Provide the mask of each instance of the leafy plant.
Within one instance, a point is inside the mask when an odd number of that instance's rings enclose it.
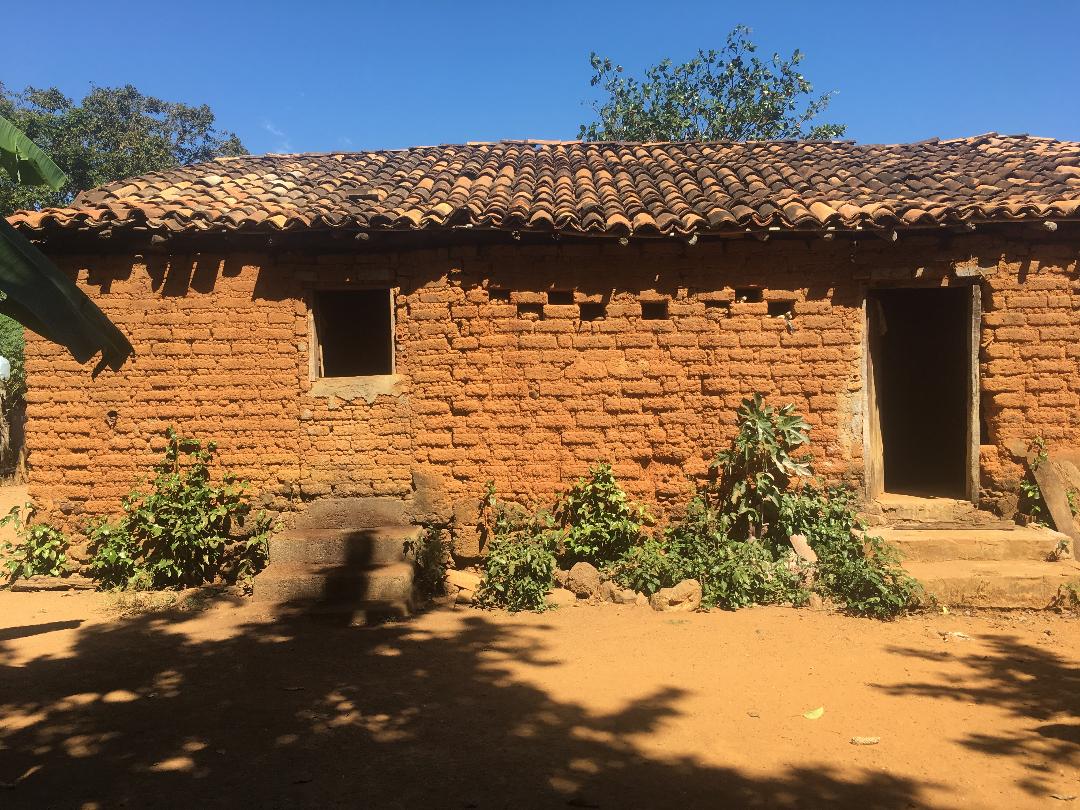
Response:
[[[609,464],[599,463],[590,468],[587,476],[578,479],[568,491],[560,495],[555,505],[554,516],[557,522],[565,531],[563,539],[565,561],[570,564],[581,561],[600,566],[617,560],[642,540],[642,525],[652,520],[643,505],[631,501],[616,479]]]
[[[811,476],[810,455],[795,456],[795,451],[809,442],[808,432],[810,427],[790,404],[777,409],[765,404],[761,393],[755,393],[752,398],[744,399],[736,414],[738,431],[730,447],[718,453],[710,468],[716,480],[711,490],[713,502],[730,521],[730,531],[737,537],[763,537],[779,517],[783,496],[793,478]]]
[[[1080,516],[1080,493],[1075,488],[1071,488],[1066,491],[1066,498],[1070,512],[1073,518]]]
[[[46,523],[32,523],[32,517],[38,511],[32,503],[28,502],[21,506],[15,506],[0,521],[0,526],[14,525],[17,541],[6,541],[0,552],[5,559],[4,566],[12,578],[25,578],[37,575],[52,576],[61,576],[69,570],[68,550],[69,540],[63,532]]]
[[[248,533],[238,540],[233,535],[234,530],[242,529],[252,509],[246,495],[246,484],[226,473],[219,484],[212,483],[210,471],[217,443],[209,442],[204,446],[195,439],[182,437],[172,428],[167,428],[164,458],[154,466],[155,475],[146,490],[136,488],[123,501],[124,515],[115,523],[104,520],[91,524],[91,573],[106,587],[127,587],[142,574],[156,587],[187,587],[204,583],[227,574],[234,578],[250,576],[266,562],[266,540],[273,526],[264,512],[256,515]]]
[[[756,56],[757,47],[749,38],[750,28],[739,24],[729,34],[721,50],[701,50],[686,63],[675,65],[668,59],[648,68],[642,81],[625,75],[623,67],[592,52],[589,59],[594,73],[590,85],[602,88],[607,97],[594,107],[599,120],[580,126],[579,139],[593,141],[723,141],[795,139],[825,140],[842,136],[846,129],[844,125],[812,123],[826,110],[832,94],[813,97],[813,86],[798,69],[805,55],[796,49],[788,60],[775,53],[765,62]]]
[[[797,480],[813,476],[808,457],[794,454],[807,443],[808,426],[791,405],[776,409],[766,405],[760,395],[744,401],[737,414],[739,429],[730,448],[718,454],[712,470],[716,477],[691,500],[683,517],[668,528],[660,545],[644,543],[622,556],[611,573],[623,585],[648,590],[669,586],[682,579],[693,578],[702,584],[703,604],[731,608],[755,604],[804,603],[812,589],[832,598],[853,614],[887,618],[916,606],[920,587],[900,566],[896,553],[879,538],[867,536],[857,516],[855,494],[849,489]],[[795,555],[789,540],[792,534],[803,534],[819,558],[813,566]]]
[[[768,541],[755,538],[733,539],[729,533],[730,517],[709,504],[705,498],[699,495],[692,499],[682,519],[671,526],[665,534],[665,547],[669,568],[668,576],[671,584],[683,579],[696,579],[702,584],[703,605],[733,609],[753,604],[803,603],[808,598],[803,582],[802,566],[789,551],[774,548]]]
[[[1055,545],[1054,549],[1047,554],[1047,561],[1052,562],[1057,562],[1067,557],[1070,552],[1070,541],[1068,537],[1062,537]]]
[[[137,575],[141,572],[145,574],[140,564],[140,548],[131,535],[122,525],[109,521],[106,517],[90,522],[87,531],[90,542],[90,558],[88,569],[90,576],[103,587],[132,589]]]
[[[489,482],[482,500],[482,518],[486,519],[489,540],[484,561],[484,576],[476,596],[477,604],[487,607],[499,607],[514,611],[528,610],[541,611],[546,609],[546,595],[553,585],[556,562],[555,552],[561,536],[551,516],[545,512],[532,513],[518,505],[505,503],[495,496],[493,483]]]
[[[1063,611],[1075,611],[1080,610],[1080,583],[1071,582],[1060,585],[1057,592],[1051,599],[1048,608]]]
[[[878,618],[889,618],[916,606],[922,588],[901,567],[898,553],[880,538],[869,535],[857,515],[856,495],[849,489],[842,487],[824,488],[807,482],[802,488],[785,496],[781,512],[780,533],[785,539],[796,533],[804,535],[818,557],[816,590],[838,602],[850,613]]]
[[[447,527],[433,524],[425,527],[422,533],[405,541],[404,548],[406,557],[412,561],[416,567],[415,583],[419,592],[427,596],[435,596],[444,590],[444,580],[450,559],[450,548]]]
[[[1040,524],[1044,523],[1043,514],[1044,503],[1040,487],[1035,479],[1034,474],[1048,458],[1047,444],[1042,437],[1035,437],[1028,445],[1028,452],[1032,455],[1029,464],[1029,473],[1020,483],[1020,502],[1019,509],[1020,513],[1027,516],[1032,523]]]
[[[611,576],[619,585],[647,594],[651,594],[664,587],[671,587],[674,583],[674,573],[676,569],[676,562],[667,552],[664,544],[655,538],[647,537],[638,545],[631,548],[608,569]]]

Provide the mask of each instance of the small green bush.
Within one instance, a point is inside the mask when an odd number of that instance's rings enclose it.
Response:
[[[744,399],[736,414],[738,431],[730,447],[718,453],[710,468],[716,480],[710,491],[713,503],[728,517],[731,533],[737,537],[763,537],[776,520],[781,506],[781,497],[793,479],[811,475],[809,455],[795,456],[796,450],[809,443],[808,432],[811,428],[790,404],[777,409],[765,404],[761,393],[756,393],[751,399]]]
[[[265,564],[271,523],[264,513],[257,514],[245,535],[237,537],[252,512],[244,483],[227,473],[219,484],[212,483],[210,471],[217,445],[212,441],[203,446],[199,441],[181,436],[171,427],[164,433],[167,441],[164,457],[154,468],[155,475],[145,490],[136,488],[123,501],[123,516],[116,522],[102,520],[90,525],[91,553],[90,573],[105,587],[129,587],[134,580],[148,581],[156,588],[189,587],[224,578],[235,580],[253,575]]]
[[[1028,443],[1028,451],[1032,456],[1029,466],[1029,470],[1021,481],[1019,487],[1020,498],[1018,506],[1018,510],[1021,515],[1026,516],[1031,523],[1040,525],[1045,524],[1045,502],[1038,483],[1035,478],[1035,474],[1048,457],[1048,452],[1046,442],[1042,437],[1037,437]]]
[[[87,532],[90,543],[90,559],[88,567],[90,576],[102,586],[106,588],[130,588],[136,577],[141,572],[140,559],[140,548],[126,528],[105,518],[100,518],[89,525]]]
[[[798,491],[786,494],[781,511],[781,534],[786,538],[795,533],[804,535],[818,556],[816,590],[839,603],[850,613],[878,618],[890,618],[915,607],[919,600],[921,588],[900,566],[899,555],[880,538],[868,535],[857,515],[856,495],[849,489],[841,487],[824,488],[807,483]]]
[[[568,491],[559,496],[554,509],[555,520],[565,531],[563,539],[563,562],[567,565],[582,561],[599,567],[616,561],[641,542],[643,525],[652,521],[644,506],[632,501],[618,483],[610,466],[604,462],[590,468],[587,476],[578,479]]]
[[[651,592],[691,577],[702,583],[703,605],[733,608],[751,604],[804,603],[810,594],[811,567],[793,553],[789,540],[792,534],[803,534],[818,556],[813,589],[835,600],[851,613],[888,619],[917,605],[920,587],[899,565],[897,554],[879,538],[867,536],[857,516],[855,495],[848,489],[805,482],[813,473],[808,456],[796,454],[807,444],[809,426],[790,404],[778,409],[767,406],[759,393],[743,402],[737,413],[738,431],[730,447],[716,455],[712,479],[691,501],[684,516],[667,529],[662,543],[639,543],[612,567],[612,576],[621,584]]]
[[[546,595],[553,585],[556,566],[556,552],[561,536],[551,516],[545,512],[531,513],[518,505],[505,503],[496,497],[493,484],[489,482],[482,502],[481,518],[488,539],[484,561],[484,576],[476,597],[477,604],[486,607],[500,607],[514,612],[525,610],[541,611],[546,609]]]
[[[14,525],[16,542],[6,541],[0,551],[0,555],[5,559],[4,566],[12,579],[41,575],[48,576],[63,576],[70,568],[67,552],[70,542],[64,533],[48,524],[32,522],[33,515],[38,511],[32,503],[28,502],[21,506],[15,506],[0,521],[0,526]]]
[[[803,568],[788,550],[776,550],[766,541],[753,538],[734,540],[729,535],[729,517],[710,505],[700,494],[692,499],[682,519],[674,523],[665,533],[664,547],[667,564],[665,588],[683,579],[696,579],[702,584],[702,601],[704,605],[731,609],[756,604],[802,604],[809,595],[803,583]]]
[[[652,537],[646,537],[641,544],[631,548],[608,569],[613,580],[623,587],[650,594],[664,587],[672,587],[676,567],[666,551],[663,543]]]

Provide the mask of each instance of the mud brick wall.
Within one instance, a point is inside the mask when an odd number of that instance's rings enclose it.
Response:
[[[1016,242],[1005,245],[999,265],[984,285],[981,363],[982,414],[985,426],[980,464],[984,504],[1007,516],[1015,512],[1020,482],[1025,473],[1021,455],[1032,439],[1043,438],[1049,447],[1080,447],[1080,272],[1077,261],[1080,251],[1075,243],[1028,245]]]
[[[859,483],[863,475],[863,299],[868,286],[973,283],[952,273],[961,264],[979,271],[983,288],[983,483],[986,497],[1005,510],[1022,471],[1008,446],[1039,435],[1054,443],[1080,444],[1080,293],[1075,244],[1011,242],[998,238],[906,238],[897,244],[809,238],[700,243],[654,242],[484,246],[329,254],[302,251],[259,254],[54,256],[130,337],[139,354],[118,373],[105,371],[96,378],[40,338],[28,339],[28,438],[31,496],[72,523],[117,509],[121,497],[156,459],[167,425],[220,444],[222,463],[250,480],[264,502],[278,509],[300,509],[313,498],[373,496],[404,497],[422,514],[474,502],[488,478],[509,498],[543,503],[596,460],[610,460],[632,494],[664,508],[681,501],[733,433],[733,415],[742,398],[759,390],[775,403],[793,402],[809,418],[817,469],[831,478]],[[312,290],[388,286],[395,291],[396,378],[373,385],[310,379]],[[667,301],[668,318],[643,319],[642,301]],[[605,317],[583,322],[579,304],[603,303]],[[574,303],[548,303],[550,290],[571,292]],[[762,301],[736,300],[736,292],[758,286]],[[791,302],[791,320],[778,314]]]

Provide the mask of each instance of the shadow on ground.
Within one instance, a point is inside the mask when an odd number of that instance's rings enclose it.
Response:
[[[1007,713],[1011,721],[997,734],[970,734],[960,739],[960,743],[981,753],[1031,762],[1031,777],[1020,784],[1028,792],[1041,797],[1052,791],[1052,778],[1061,763],[1068,763],[1080,753],[1080,672],[1067,661],[1051,651],[1024,643],[1014,636],[999,635],[980,638],[990,649],[989,655],[977,650],[960,654],[893,647],[888,651],[906,657],[962,663],[969,670],[963,678],[934,682],[916,682],[880,686],[891,695],[931,697],[969,703],[994,705]]]
[[[191,616],[158,613],[79,628],[73,655],[12,666],[0,646],[0,711],[7,720],[0,737],[1,806],[6,807],[231,807],[474,808],[849,807],[902,808],[926,806],[925,785],[872,772],[795,769],[762,778],[693,760],[643,752],[641,738],[680,713],[681,689],[670,686],[608,713],[596,713],[574,702],[561,701],[510,674],[506,661],[526,661],[537,667],[553,666],[537,625],[521,625],[508,632],[480,612],[463,617],[460,633],[435,635],[407,622],[364,628],[333,626],[300,616],[283,616],[278,623],[251,623],[226,639],[195,641],[175,631],[175,622]]]

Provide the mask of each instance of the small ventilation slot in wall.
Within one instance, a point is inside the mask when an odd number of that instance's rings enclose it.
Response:
[[[739,303],[759,303],[763,301],[763,290],[759,287],[747,287],[745,288],[736,288],[735,293],[735,301]]]
[[[548,304],[555,305],[572,305],[574,302],[574,294],[572,290],[550,290],[547,295]]]
[[[580,321],[592,321],[599,320],[605,317],[606,313],[606,308],[604,304],[596,302],[584,302],[579,304],[580,316]]]
[[[712,311],[725,312],[729,311],[731,307],[731,302],[727,300],[707,300],[703,302],[707,310]]]
[[[669,318],[668,303],[666,300],[652,300],[648,301],[641,301],[641,317],[645,320],[663,320]]]
[[[490,302],[509,303],[510,301],[510,290],[501,288],[488,288],[489,298]]]
[[[544,315],[543,304],[539,303],[518,303],[517,310],[518,317],[527,317],[534,316],[538,319],[542,319]]]
[[[795,302],[792,300],[774,300],[768,302],[767,309],[769,317],[781,317],[791,319],[794,315]]]

